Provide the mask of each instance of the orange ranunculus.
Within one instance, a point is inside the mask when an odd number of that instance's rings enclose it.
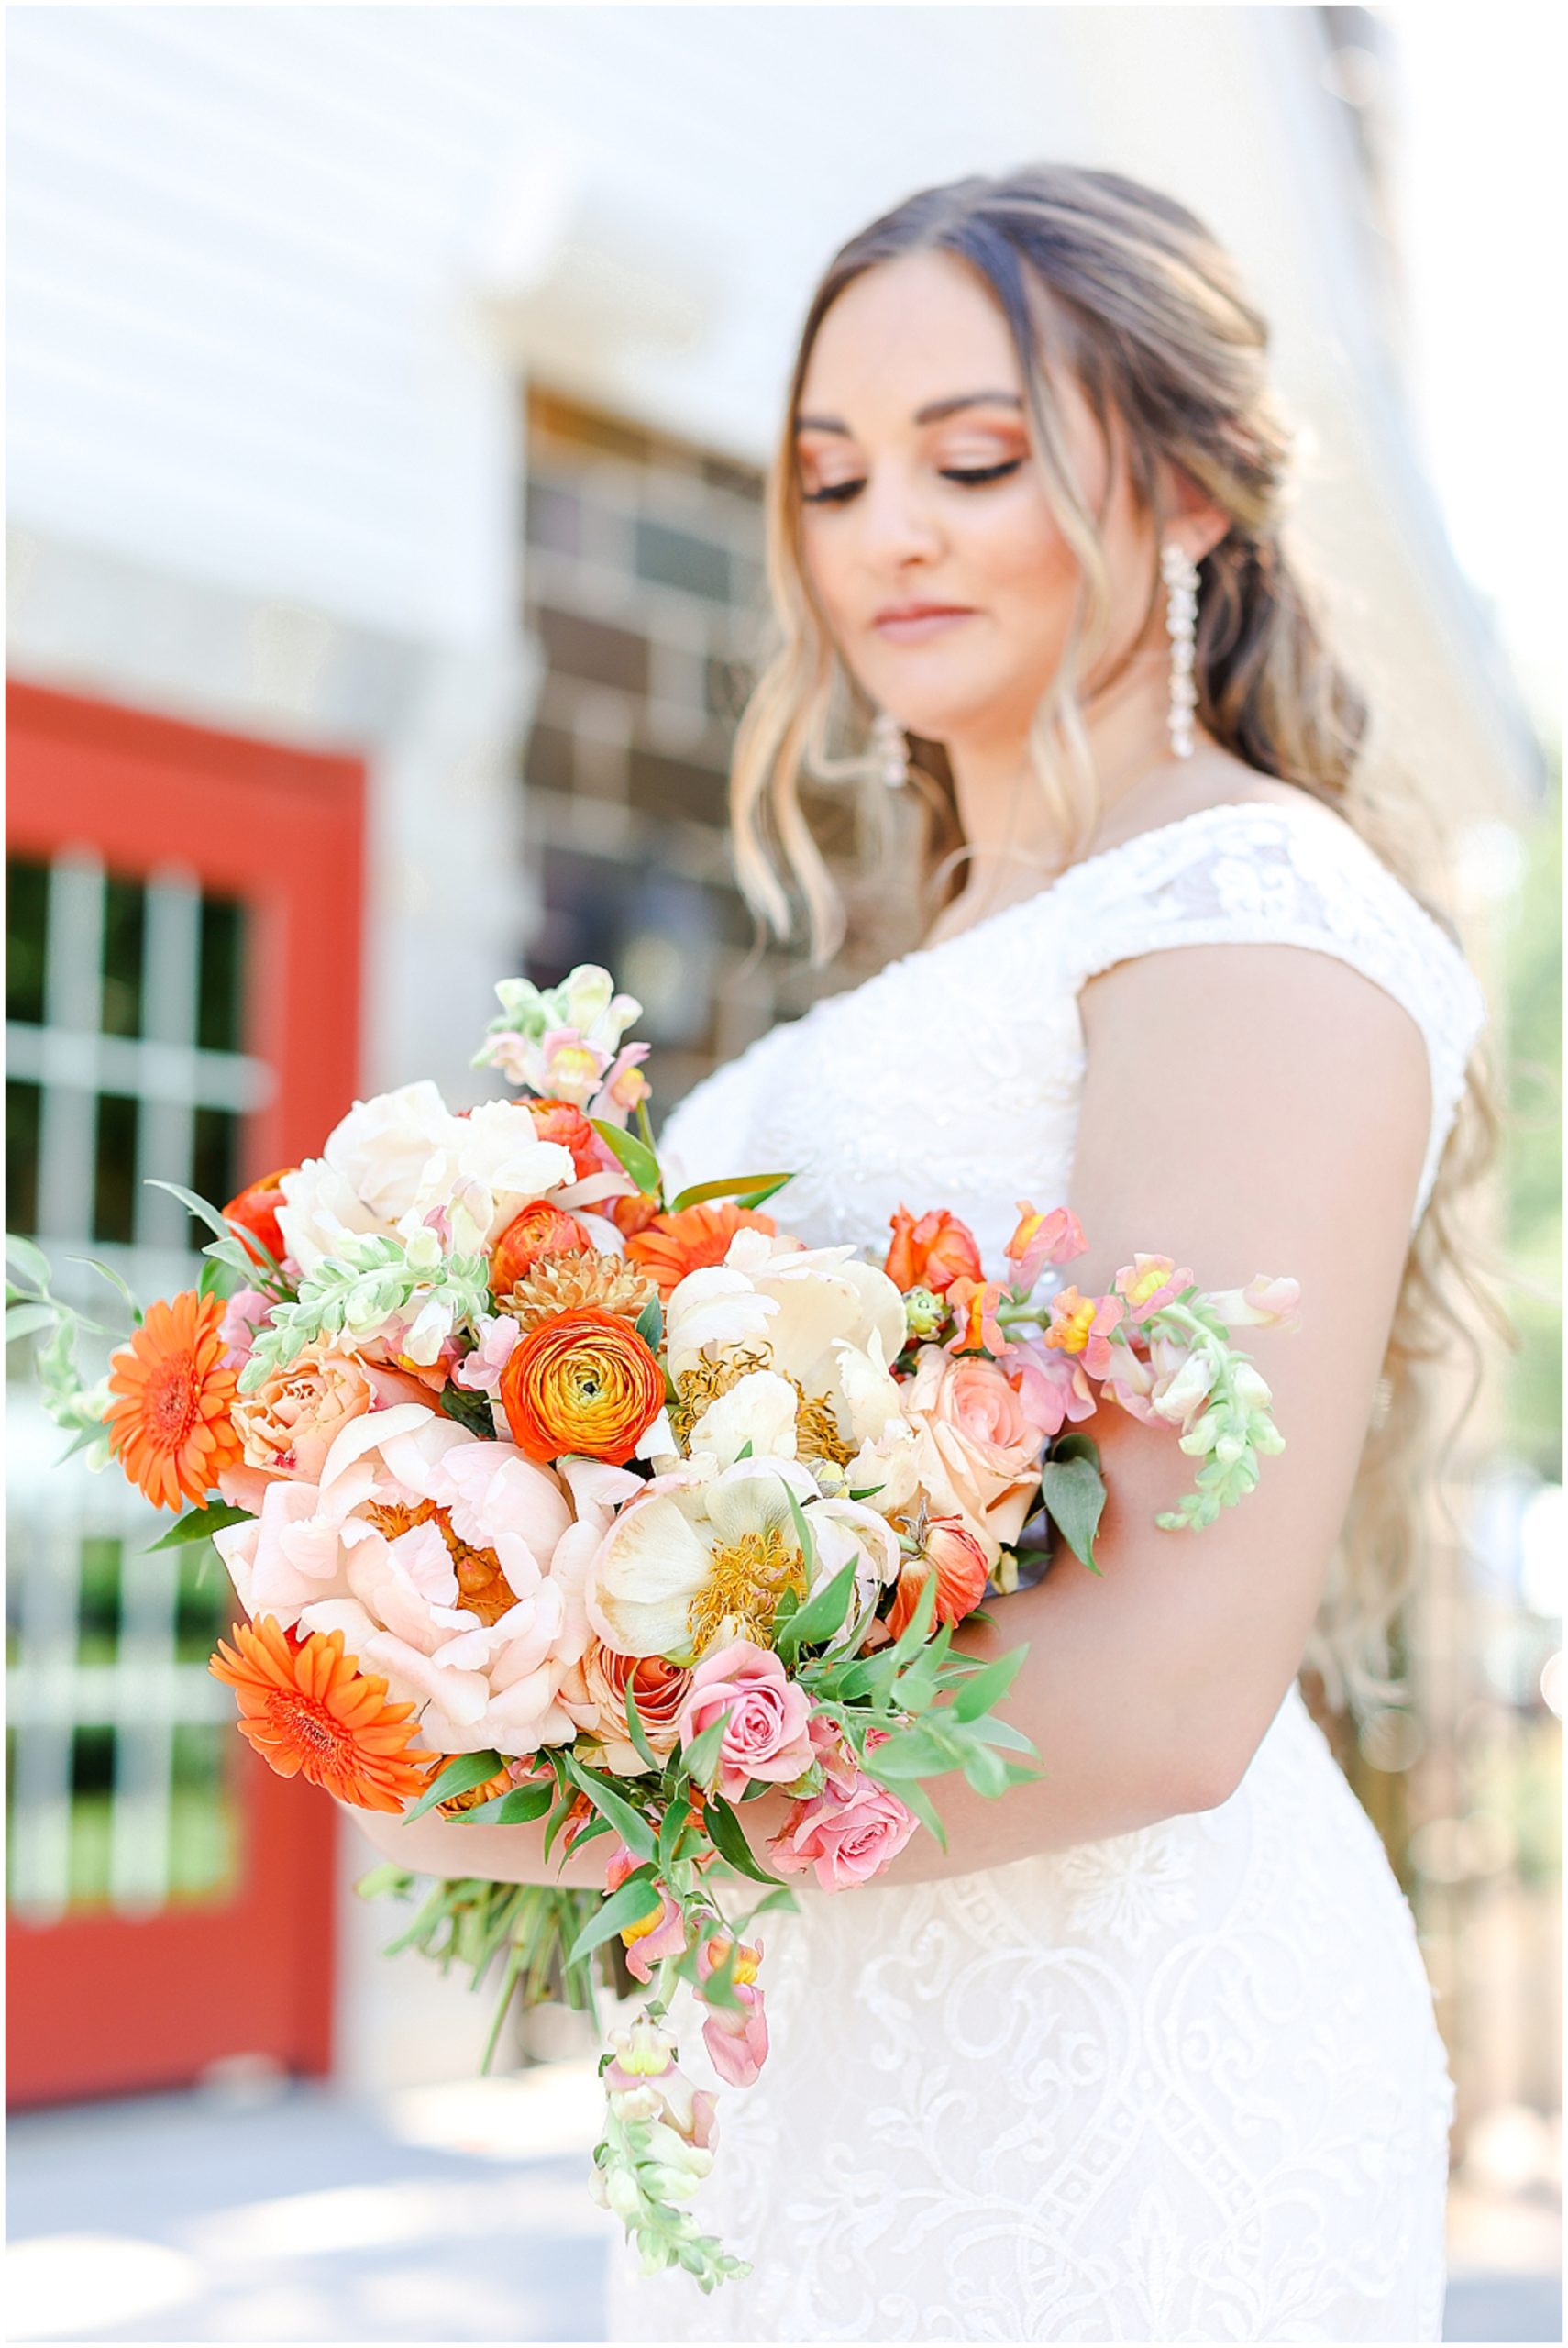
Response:
[[[972,1233],[963,1222],[945,1210],[933,1211],[915,1219],[900,1205],[889,1220],[893,1236],[883,1269],[903,1293],[921,1286],[942,1295],[958,1277],[981,1278],[980,1252]]]
[[[513,1441],[527,1457],[541,1463],[576,1454],[624,1466],[665,1403],[665,1376],[657,1358],[631,1324],[621,1315],[585,1306],[541,1323],[516,1345],[501,1375],[501,1398]]]
[[[658,1216],[660,1210],[657,1196],[640,1191],[617,1196],[607,1202],[609,1214],[624,1239],[628,1239],[644,1231]]]
[[[679,1283],[691,1270],[723,1262],[734,1235],[742,1228],[755,1228],[772,1235],[778,1227],[771,1216],[744,1209],[730,1201],[697,1204],[676,1213],[658,1213],[626,1241],[625,1256],[654,1278],[665,1301]]]
[[[603,1143],[581,1109],[567,1102],[548,1097],[531,1098],[525,1103],[532,1116],[538,1139],[556,1142],[570,1150],[577,1180],[617,1167],[619,1163],[607,1145]]]
[[[298,1169],[288,1166],[259,1178],[241,1190],[222,1210],[224,1220],[257,1236],[281,1265],[288,1251],[277,1218],[277,1210],[285,1202],[281,1185],[285,1176]],[[263,1260],[248,1248],[258,1264]]]
[[[913,1614],[932,1571],[936,1574],[937,1592],[932,1623],[933,1634],[941,1624],[960,1623],[980,1604],[988,1577],[988,1560],[978,1540],[955,1517],[933,1519],[927,1527],[923,1553],[903,1566],[886,1624],[893,1637],[900,1636]]]
[[[114,1399],[105,1415],[112,1452],[120,1459],[126,1476],[157,1506],[177,1510],[185,1502],[203,1503],[216,1485],[219,1476],[241,1459],[241,1441],[230,1416],[237,1390],[237,1372],[225,1366],[227,1349],[222,1333],[224,1301],[192,1290],[149,1307],[142,1324],[110,1358],[108,1386]]]
[[[491,1287],[495,1297],[503,1297],[544,1257],[561,1254],[592,1252],[594,1242],[578,1218],[546,1201],[536,1201],[525,1207],[503,1229],[491,1250],[490,1260]]]
[[[233,1649],[220,1640],[208,1669],[236,1690],[240,1709],[239,1730],[273,1770],[285,1777],[300,1775],[348,1802],[371,1810],[395,1811],[423,1791],[436,1755],[409,1754],[405,1749],[418,1732],[413,1703],[387,1704],[387,1680],[360,1671],[355,1659],[345,1655],[342,1631],[292,1637],[271,1615],[235,1627]]]

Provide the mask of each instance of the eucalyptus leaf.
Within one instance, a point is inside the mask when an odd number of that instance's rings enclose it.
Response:
[[[6,1344],[31,1335],[53,1325],[57,1315],[54,1304],[42,1301],[28,1300],[6,1306],[5,1334]]]
[[[48,1290],[51,1277],[51,1269],[48,1257],[32,1241],[19,1235],[7,1232],[5,1235],[5,1252],[7,1262],[13,1264],[39,1289]]]
[[[1042,1490],[1048,1511],[1072,1552],[1097,1575],[1101,1569],[1094,1562],[1093,1546],[1105,1502],[1106,1488],[1099,1468],[1083,1456],[1048,1461],[1042,1471]]]

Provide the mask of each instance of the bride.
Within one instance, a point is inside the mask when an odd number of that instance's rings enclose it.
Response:
[[[681,2274],[644,2279],[617,2254],[612,2334],[649,2340],[1409,2341],[1440,2337],[1448,2129],[1454,2096],[1408,1902],[1297,1688],[1306,1660],[1342,1705],[1376,1694],[1424,1475],[1422,1368],[1459,1254],[1449,1217],[1477,1105],[1465,1074],[1484,1011],[1459,950],[1374,847],[1359,696],[1327,648],[1279,537],[1287,446],[1264,378],[1265,331],[1223,253],[1181,206],[1115,174],[1052,166],[921,192],[852,240],[832,263],[807,313],[771,493],[771,580],[784,642],[742,722],[733,784],[737,868],[751,900],[783,932],[795,880],[822,959],[838,941],[840,914],[795,793],[834,713],[869,718],[891,781],[917,767],[967,866],[922,946],[771,1033],[687,1097],[663,1136],[680,1180],[788,1166],[780,1227],[882,1251],[894,1209],[950,1205],[971,1224],[993,1276],[1021,1198],[1076,1208],[1091,1252],[1073,1276],[1088,1293],[1140,1245],[1170,1251],[1217,1287],[1267,1270],[1300,1280],[1305,1325],[1248,1332],[1288,1443],[1246,1503],[1196,1537],[1157,1531],[1187,1462],[1131,1418],[1094,1425],[1111,1488],[1096,1579],[1065,1553],[963,1644],[1030,1647],[1009,1711],[1042,1751],[1043,1781],[992,1802],[938,1780],[951,1849],[919,1834],[877,1885],[766,1920],[772,2054],[756,2088],[723,2098],[723,2152],[700,2213],[754,2271],[705,2301]],[[377,1837],[411,1866],[543,1881],[537,1829],[456,1828],[429,1818]],[[778,1822],[773,1797],[746,1811],[759,1843]]]

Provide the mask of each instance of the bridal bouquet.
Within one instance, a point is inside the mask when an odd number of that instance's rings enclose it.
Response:
[[[1197,1463],[1192,1490],[1160,1524],[1201,1528],[1255,1483],[1260,1456],[1280,1449],[1267,1388],[1230,1333],[1294,1314],[1292,1281],[1209,1293],[1168,1257],[1138,1254],[1100,1294],[1059,1280],[1085,1243],[1071,1212],[1021,1203],[1001,1279],[987,1278],[973,1235],[951,1210],[896,1213],[885,1262],[801,1243],[762,1210],[789,1175],[754,1172],[668,1195],[646,1108],[645,1045],[624,1040],[640,1007],[586,966],[549,991],[511,980],[475,1064],[499,1069],[518,1095],[454,1113],[427,1080],[354,1104],[315,1157],[253,1184],[220,1210],[170,1187],[214,1233],[196,1288],[146,1310],[93,1390],[75,1370],[76,1315],[50,1294],[49,1265],[29,1242],[9,1242],[13,1333],[48,1333],[39,1371],[52,1414],[177,1520],[159,1545],[212,1538],[244,1614],[210,1667],[237,1694],[241,1732],[270,1764],[367,1810],[540,1828],[545,1857],[603,1841],[603,1893],[457,1877],[435,1885],[405,1936],[445,1962],[502,1966],[498,2023],[514,1992],[593,2005],[593,1975],[607,1957],[648,1996],[602,2060],[607,2111],[593,2181],[653,2268],[679,2263],[706,2288],[742,2267],[698,2229],[689,2203],[714,2157],[714,2100],[681,2073],[668,2017],[677,1983],[690,1986],[719,2078],[745,2087],[768,2054],[757,1919],[793,1901],[792,1877],[833,1893],[873,1880],[921,1826],[945,1841],[926,1782],[954,1769],[988,1797],[1035,1776],[1033,1746],[999,1711],[1024,1650],[980,1665],[953,1637],[988,1593],[1007,1593],[1057,1534],[1090,1569],[1104,1488],[1084,1423],[1106,1400],[1170,1434]],[[773,1791],[790,1805],[770,1839],[747,1830],[748,1805]],[[409,1893],[415,1878],[391,1866],[362,1888]]]

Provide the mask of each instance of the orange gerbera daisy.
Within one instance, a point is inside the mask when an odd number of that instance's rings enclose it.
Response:
[[[680,1279],[693,1269],[723,1262],[733,1236],[741,1228],[756,1228],[772,1235],[778,1228],[772,1217],[740,1208],[732,1199],[714,1203],[699,1203],[676,1213],[660,1213],[625,1240],[625,1257],[654,1278],[666,1301]]]
[[[221,1334],[224,1301],[192,1290],[149,1306],[142,1326],[110,1358],[108,1386],[115,1399],[105,1415],[112,1448],[127,1476],[157,1506],[177,1510],[186,1501],[199,1504],[206,1500],[223,1471],[239,1462],[242,1446],[229,1414],[237,1391],[237,1372],[225,1366],[226,1346]]]
[[[418,1730],[412,1703],[388,1704],[386,1678],[362,1672],[353,1657],[345,1656],[342,1631],[298,1636],[285,1633],[275,1617],[262,1616],[234,1628],[235,1647],[220,1640],[208,1669],[237,1692],[240,1732],[277,1774],[302,1775],[348,1803],[372,1810],[396,1812],[423,1790],[437,1755],[405,1752]]]

